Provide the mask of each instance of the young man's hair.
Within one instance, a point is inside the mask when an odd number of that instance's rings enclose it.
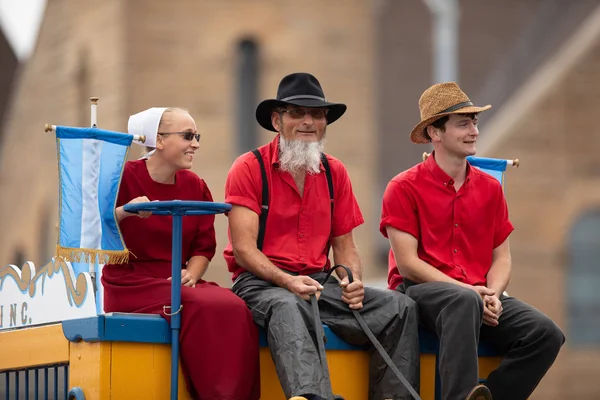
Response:
[[[447,115],[431,123],[431,126],[442,131],[443,132],[445,132],[446,127],[445,126],[446,122],[449,120],[450,116],[451,115]],[[478,113],[468,113],[466,114],[459,114],[457,115],[465,116],[473,120],[477,118]],[[428,133],[426,128],[425,131],[425,136],[429,142],[431,142],[431,138]]]

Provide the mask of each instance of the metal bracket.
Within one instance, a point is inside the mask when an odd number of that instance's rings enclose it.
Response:
[[[171,309],[171,306],[165,306],[167,305],[163,306],[163,313],[167,316],[172,316],[177,314],[180,313],[183,307],[183,305],[180,305],[179,309],[175,312],[173,313],[169,313],[165,310],[167,309]]]

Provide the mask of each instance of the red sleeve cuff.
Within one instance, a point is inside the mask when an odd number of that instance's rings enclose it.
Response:
[[[508,237],[513,231],[514,227],[511,222],[507,221],[506,221],[501,228],[497,230],[495,237],[494,249],[501,245]]]
[[[228,196],[224,201],[232,205],[242,206],[247,208],[253,211],[260,216],[261,210],[261,206],[254,201],[246,197],[238,196]]]
[[[387,227],[390,226],[401,231],[408,233],[417,238],[419,237],[418,232],[418,228],[414,224],[410,222],[396,217],[390,216],[386,216],[381,220],[380,225],[380,231],[384,237],[388,238],[387,231]]]
[[[192,251],[190,255],[190,259],[195,256],[202,256],[206,257],[209,261],[212,261],[212,259],[214,256],[216,251],[215,250],[209,251],[211,250],[198,250],[196,251]]]
[[[345,235],[349,233],[354,229],[364,223],[364,218],[361,216],[354,220],[354,223],[349,225],[343,226],[333,230],[332,235],[332,237],[339,237]]]

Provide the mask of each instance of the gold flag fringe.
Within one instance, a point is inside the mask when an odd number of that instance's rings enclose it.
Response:
[[[129,252],[127,249],[122,251],[79,248],[68,248],[57,245],[56,248],[56,258],[61,258],[66,261],[81,263],[95,263],[96,261],[100,264],[124,264],[129,262]]]

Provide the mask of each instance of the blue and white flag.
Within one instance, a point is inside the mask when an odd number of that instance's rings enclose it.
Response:
[[[55,130],[57,141],[57,151],[59,170],[59,232],[56,255],[68,261],[107,264],[124,263],[128,261],[128,251],[125,246],[116,219],[115,212],[116,200],[124,166],[129,148],[133,139],[133,135],[94,128],[78,128],[57,126]]]
[[[470,164],[491,175],[495,178],[501,183],[502,187],[504,187],[504,173],[506,170],[508,164],[508,160],[483,157],[468,156],[467,160]]]

